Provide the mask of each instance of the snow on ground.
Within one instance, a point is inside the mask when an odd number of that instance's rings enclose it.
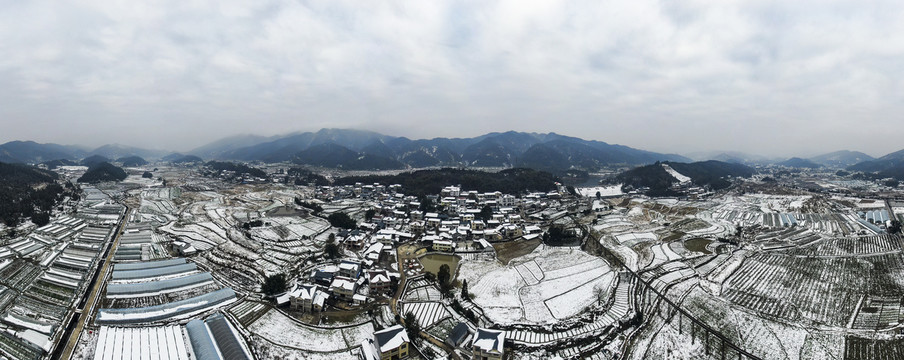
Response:
[[[304,350],[294,349],[273,345],[257,336],[255,336],[252,342],[255,353],[259,355],[261,359],[303,360],[357,360],[361,358],[358,354],[360,353],[360,347],[346,351],[322,353],[316,353],[309,350]]]
[[[626,215],[629,217],[639,217],[644,216],[643,209],[639,206],[635,206],[630,209]]]
[[[826,354],[836,356],[844,351],[844,335],[834,335],[829,333],[809,330],[805,328],[768,320],[734,306],[714,297],[697,287],[690,292],[684,302],[684,308],[712,327],[719,329],[742,348],[764,359],[824,359]]]
[[[624,245],[631,246],[638,243],[648,241],[656,241],[658,238],[654,233],[650,232],[639,232],[637,233],[627,233],[615,235],[615,237],[619,243]]]
[[[551,298],[545,301],[546,304],[554,316],[558,319],[564,319],[579,314],[588,305],[598,301],[600,292],[611,286],[615,281],[615,272],[609,271],[602,275],[584,284],[565,293]]]
[[[341,329],[333,329],[308,326],[288,317],[275,309],[271,309],[263,316],[247,327],[249,331],[264,338],[269,342],[287,347],[318,352],[329,352],[344,351],[359,346],[364,339],[371,336],[374,330],[371,323],[366,323],[353,327]]]
[[[518,323],[532,323],[536,324],[553,323],[576,314],[597,300],[598,289],[610,286],[614,278],[608,265],[603,260],[585,253],[577,248],[563,247],[549,247],[541,245],[531,253],[512,260],[508,266],[504,266],[496,261],[463,261],[459,270],[459,279],[467,279],[470,292],[475,294],[474,302],[482,308],[487,316],[493,321],[505,324]]]
[[[667,164],[661,164],[664,170],[677,180],[682,184],[691,182],[691,178],[681,174],[672,168]]]
[[[596,197],[596,193],[599,192],[601,197],[606,197],[619,196],[624,194],[621,190],[622,184],[618,184],[616,185],[605,186],[595,187],[585,187],[577,188],[576,190],[581,196],[586,197]]]
[[[605,230],[616,227],[620,227],[624,226],[627,227],[631,227],[635,225],[628,221],[624,216],[620,215],[608,215],[598,221],[598,224],[593,226],[594,230],[600,231]]]

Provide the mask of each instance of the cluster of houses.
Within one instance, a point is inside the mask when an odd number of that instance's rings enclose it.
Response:
[[[399,274],[384,268],[365,269],[363,260],[343,259],[338,264],[322,266],[311,273],[308,283],[297,283],[287,292],[277,297],[277,305],[288,305],[291,309],[307,313],[315,313],[321,311],[329,300],[333,300],[332,304],[339,306],[343,304],[360,305],[366,303],[371,298],[390,296],[394,290]]]
[[[331,299],[337,303],[362,304],[371,298],[391,295],[399,276],[395,260],[395,245],[420,239],[430,245],[434,252],[455,252],[462,241],[470,241],[475,250],[490,248],[490,242],[511,240],[519,238],[532,239],[542,236],[541,222],[568,214],[563,209],[549,209],[550,201],[560,197],[559,192],[530,194],[520,198],[499,192],[481,193],[474,191],[463,191],[457,186],[444,187],[439,195],[426,197],[438,207],[425,211],[416,197],[402,195],[400,185],[358,185],[330,188],[328,194],[359,197],[368,200],[374,212],[373,218],[355,230],[342,230],[337,236],[345,249],[358,255],[358,259],[345,259],[334,265],[326,265],[313,271],[306,281],[294,285],[292,289],[278,298],[278,303],[305,312],[317,312]],[[522,218],[522,209],[537,209],[526,219]]]
[[[551,205],[558,205],[559,192],[529,194],[520,198],[499,192],[482,193],[475,191],[463,191],[457,186],[444,187],[439,195],[427,196],[425,200],[435,205],[426,208],[415,197],[402,195],[400,185],[392,185],[387,188],[379,184],[369,185],[358,184],[348,191],[373,200],[372,207],[375,212],[373,219],[361,227],[372,232],[355,234],[342,240],[346,248],[352,250],[361,250],[370,245],[379,242],[389,246],[395,243],[406,242],[417,239],[431,243],[434,251],[455,252],[457,242],[471,240],[486,248],[492,242],[512,240],[522,237],[532,239],[541,236],[542,230],[538,224],[566,215],[567,211]],[[528,214],[526,219],[522,214]]]
[[[498,192],[463,191],[457,186],[444,187],[439,195],[427,196],[424,205],[416,197],[403,195],[401,185],[358,184],[351,186],[320,188],[314,199],[332,201],[354,198],[363,200],[373,216],[354,230],[344,230],[336,234],[348,257],[336,263],[325,264],[315,268],[308,277],[299,281],[287,292],[277,298],[277,303],[302,312],[319,312],[328,304],[341,308],[365,303],[371,298],[393,296],[400,276],[396,256],[396,245],[418,240],[436,252],[453,252],[469,250],[479,251],[491,247],[491,242],[539,238],[543,232],[542,225],[568,215],[569,211],[560,199],[565,190],[542,193],[534,193],[519,197]],[[502,359],[504,350],[504,331],[485,329],[473,330],[462,322],[448,335],[447,344],[471,354],[475,359]],[[363,344],[362,356],[366,359],[399,359],[408,357],[410,340],[402,325],[396,325],[377,332]]]
[[[450,333],[445,342],[449,346],[470,352],[470,359],[493,360],[501,360],[505,357],[504,345],[506,331],[480,328],[473,332],[463,323],[459,323]],[[389,360],[404,359],[410,356],[410,339],[404,327],[400,324],[375,332],[372,338],[365,339],[362,344],[361,359],[366,360]]]

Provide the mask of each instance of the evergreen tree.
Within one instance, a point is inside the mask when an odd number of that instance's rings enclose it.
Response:
[[[261,287],[261,291],[264,295],[269,297],[285,292],[287,287],[287,282],[285,274],[280,273],[278,274],[272,275],[265,278],[265,282]]]
[[[470,299],[468,291],[468,287],[467,280],[462,280],[461,297],[464,299]]]

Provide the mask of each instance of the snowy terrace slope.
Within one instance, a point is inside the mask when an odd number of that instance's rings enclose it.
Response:
[[[692,289],[680,304],[683,308],[712,327],[718,329],[734,343],[747,351],[764,359],[827,359],[836,358],[843,353],[845,335],[834,332],[814,331],[805,327],[791,325],[768,319],[744,309],[714,298],[698,287]],[[645,357],[630,357],[634,359],[668,356],[670,345],[680,348],[687,345],[689,341],[687,335],[690,331],[687,320],[682,323],[684,336],[675,336],[679,325],[675,316],[670,324],[664,327],[647,352],[645,347],[636,347]],[[688,358],[699,357],[699,353]],[[697,345],[701,342],[698,338]]]
[[[900,279],[904,278],[904,255],[900,252],[869,256],[823,257],[812,257],[792,256],[775,253],[759,253],[747,259],[724,284],[723,297],[733,303],[772,317],[794,321],[808,321],[832,327],[845,327],[856,313],[862,295],[900,298],[904,293]]]
[[[556,342],[599,333],[609,326],[617,325],[618,321],[626,317],[630,311],[633,303],[632,296],[635,285],[628,276],[618,276],[614,298],[614,302],[602,315],[597,317],[593,322],[582,326],[565,331],[550,333],[546,331],[539,332],[527,330],[511,330],[506,332],[506,338],[511,340],[516,343],[530,346],[534,346],[552,343]]]
[[[342,358],[352,350],[358,349],[362,341],[372,337],[374,330],[372,322],[367,322],[357,325],[335,328],[314,327],[300,322],[287,316],[275,309],[270,309],[268,312],[248,326],[247,330],[252,334],[252,345],[257,351],[266,358],[265,354],[280,353],[282,349],[298,350],[311,356],[324,355],[328,358],[332,355]]]
[[[459,270],[459,279],[468,281],[470,291],[475,294],[474,303],[478,305],[489,319],[500,324],[551,324],[578,314],[585,308],[598,301],[599,290],[610,287],[615,277],[608,265],[601,259],[587,254],[577,248],[561,247],[549,247],[541,245],[531,253],[512,260],[509,265],[504,266],[496,261],[463,261]]]
[[[682,184],[690,183],[691,182],[691,178],[681,174],[672,168],[667,164],[662,164],[663,169],[678,181]]]
[[[606,186],[590,187],[582,187],[575,189],[581,196],[589,198],[595,198],[598,191],[601,197],[609,197],[620,196],[624,194],[621,189],[623,185],[619,184],[617,185]]]

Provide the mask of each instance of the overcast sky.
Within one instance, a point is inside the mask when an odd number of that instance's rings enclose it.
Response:
[[[657,151],[686,153],[703,150],[737,150],[769,155],[808,155],[841,149],[859,150],[878,156],[904,147],[904,4],[900,1],[561,1],[412,1],[387,3],[375,1],[174,1],[4,1],[0,12],[0,142],[19,139],[94,146],[112,142],[184,151],[225,136],[246,133],[269,135],[328,127],[365,129],[413,138],[466,137],[493,131],[553,132]]]

